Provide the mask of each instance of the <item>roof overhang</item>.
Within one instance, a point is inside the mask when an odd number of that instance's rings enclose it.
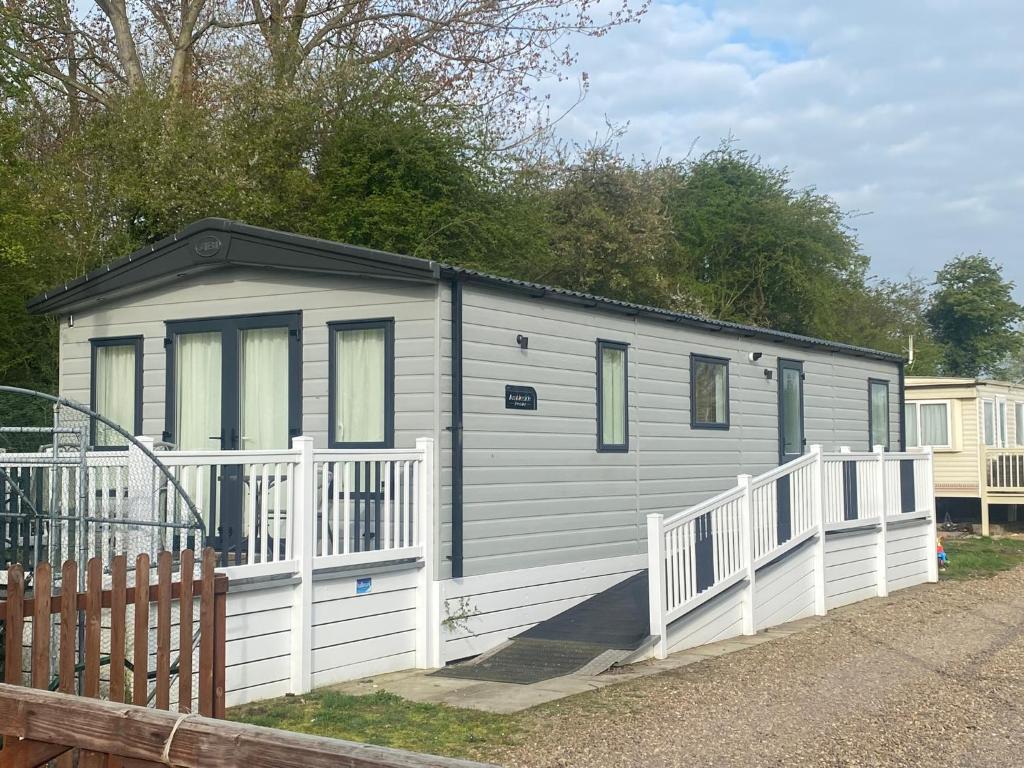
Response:
[[[167,284],[205,272],[231,267],[279,269],[346,276],[389,277],[408,280],[433,281],[438,278],[439,268],[436,262],[252,226],[230,220],[211,218],[197,221],[178,233],[33,298],[27,302],[28,311],[38,314],[62,314],[114,298]]]

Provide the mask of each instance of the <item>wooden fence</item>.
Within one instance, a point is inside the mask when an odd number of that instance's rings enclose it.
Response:
[[[150,702],[150,680],[154,681],[152,701],[157,709],[170,709],[172,678],[177,675],[179,710],[189,712],[193,702],[193,650],[195,646],[195,599],[199,602],[198,713],[210,717],[224,717],[225,665],[226,577],[215,573],[216,555],[212,548],[202,552],[201,577],[195,580],[195,556],[191,550],[183,550],[177,563],[181,578],[174,580],[172,553],[164,551],[157,558],[156,583],[152,585],[150,555],[141,553],[135,561],[134,586],[128,586],[128,562],[124,554],[113,558],[107,589],[101,560],[97,557],[88,560],[85,592],[76,591],[79,581],[78,564],[71,559],[63,564],[60,583],[73,588],[55,588],[51,566],[44,562],[35,567],[31,592],[26,592],[25,573],[20,564],[9,567],[6,599],[0,602],[0,622],[4,623],[5,646],[4,683],[81,694],[92,699],[101,697],[101,667],[109,665],[108,698],[115,702],[126,702],[128,671],[131,675],[130,699],[135,705],[147,706]],[[52,620],[59,615],[59,635],[56,670],[51,669]],[[172,662],[172,608],[178,604],[178,662]],[[150,674],[150,608],[155,603],[155,669]],[[24,652],[26,618],[31,620],[30,654]],[[128,643],[128,606],[133,606],[132,643]],[[102,634],[109,633],[109,655],[101,654]],[[108,628],[104,629],[104,609],[109,612]],[[84,643],[79,644],[80,625]],[[25,656],[31,660],[26,671]]]
[[[9,741],[0,754],[0,768],[35,768],[75,748],[88,757],[88,765],[136,767],[227,768],[485,768],[478,763],[414,753],[236,723],[88,699],[0,684],[0,735]]]

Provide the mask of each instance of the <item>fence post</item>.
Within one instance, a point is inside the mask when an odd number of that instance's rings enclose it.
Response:
[[[742,630],[744,635],[756,635],[755,584],[755,570],[753,502],[752,476],[748,474],[737,475],[737,482],[742,491],[741,504],[741,556],[746,569],[747,586],[744,592],[742,603]]]
[[[930,515],[930,523],[926,540],[926,554],[928,565],[928,581],[933,583],[938,582],[939,578],[937,551],[937,514],[934,487],[934,450],[930,445],[922,449],[926,457],[925,484],[923,491],[927,494],[926,498]]]
[[[302,694],[311,691],[312,578],[314,551],[315,521],[315,480],[313,438],[301,435],[292,439],[293,450],[300,451],[296,469],[294,527],[297,583],[293,595],[291,630],[291,694]]]
[[[879,518],[879,528],[877,554],[877,593],[879,597],[886,597],[888,593],[887,570],[887,519],[888,505],[886,475],[886,448],[881,445],[877,445],[872,449],[876,455],[878,477],[875,486],[875,503]]]
[[[420,465],[416,477],[416,486],[418,519],[414,521],[418,544],[422,547],[423,563],[418,575],[416,602],[416,666],[421,669],[442,667],[440,643],[440,582],[436,579],[437,557],[436,540],[437,534],[434,486],[434,439],[423,437],[416,440],[416,449],[421,455]]]
[[[821,616],[827,614],[826,599],[826,569],[825,565],[826,551],[826,518],[824,492],[824,464],[823,449],[820,444],[810,445],[810,452],[813,458],[812,502],[818,531],[815,546],[814,573],[814,580],[815,614]]]
[[[665,557],[663,515],[651,512],[647,517],[648,563],[650,634],[660,637],[655,648],[655,656],[659,659],[665,659],[668,651],[665,594]]]

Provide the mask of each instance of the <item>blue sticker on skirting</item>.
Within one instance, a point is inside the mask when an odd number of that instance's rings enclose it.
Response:
[[[356,579],[356,594],[365,594],[370,592],[372,587],[372,579],[368,577],[363,578]]]

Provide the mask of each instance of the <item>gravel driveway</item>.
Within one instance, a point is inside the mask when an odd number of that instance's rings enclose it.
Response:
[[[1024,766],[1024,568],[983,580],[925,585],[837,610],[816,626],[789,638],[537,708],[524,717],[528,735],[515,747],[483,755],[503,765],[537,768],[552,766],[905,766]]]

